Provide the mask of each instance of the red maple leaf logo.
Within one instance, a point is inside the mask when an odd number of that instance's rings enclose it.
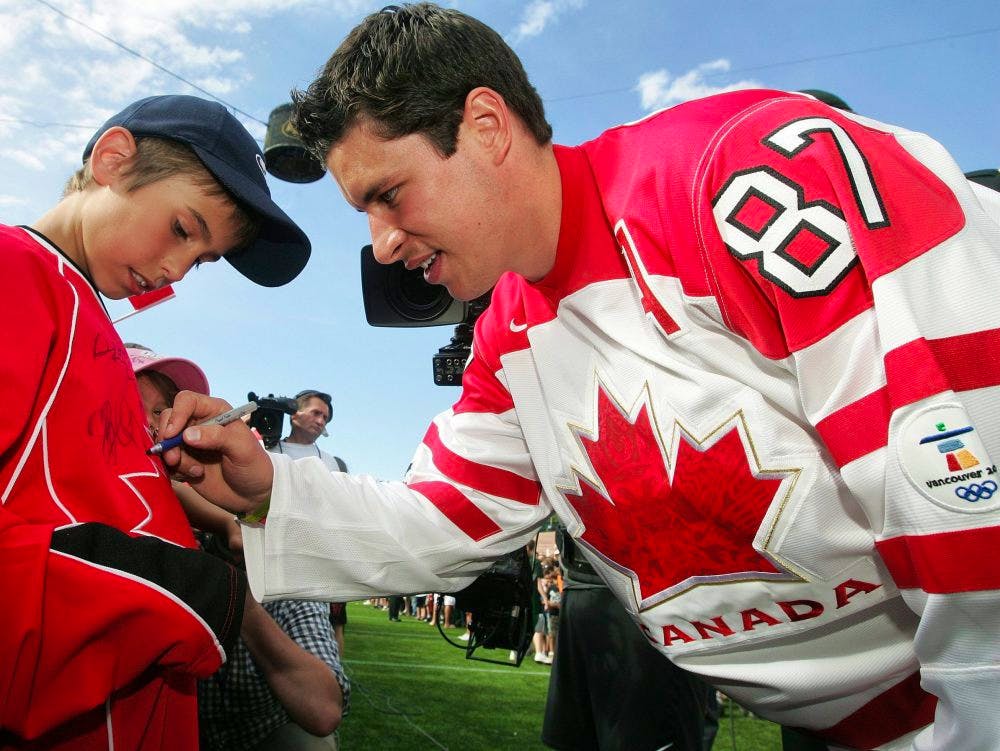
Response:
[[[736,423],[706,448],[680,430],[672,482],[645,403],[632,423],[600,387],[598,397],[598,437],[578,436],[596,477],[603,483],[606,495],[580,475],[580,494],[563,493],[586,527],[580,539],[611,564],[635,579],[641,603],[666,592],[677,594],[704,581],[726,581],[768,578],[794,578],[756,551],[751,545],[764,517],[781,484],[782,476],[796,470],[759,471],[754,475]]]

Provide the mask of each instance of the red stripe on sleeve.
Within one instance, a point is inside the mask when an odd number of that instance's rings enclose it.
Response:
[[[886,445],[888,437],[888,425],[891,414],[885,387],[831,414],[817,423],[817,430],[837,465],[841,467]]]
[[[995,564],[996,552],[1000,547],[1000,525],[982,528],[944,532],[935,534],[894,537],[877,542],[876,546],[899,588],[919,588],[928,593],[939,594],[1000,589],[1000,567]]]
[[[948,389],[958,392],[1000,385],[1000,330],[994,329],[985,331],[938,339],[918,339],[897,348],[886,355],[885,362],[887,379],[894,408],[898,408]]]
[[[441,511],[444,515],[473,540],[478,541],[501,531],[499,526],[467,497],[454,487],[444,482],[420,482],[407,485],[413,490],[421,494]]]
[[[873,749],[928,725],[934,720],[937,698],[921,689],[919,672],[912,674],[833,726],[815,733],[823,738],[841,745],[859,749]]]
[[[889,421],[894,410],[941,392],[951,390],[958,392],[1000,385],[1000,330],[996,329],[964,335],[937,339],[918,339],[901,346],[888,353],[884,359],[888,385],[827,416],[816,424],[816,428],[838,466],[843,466],[882,447],[887,445]]]
[[[540,494],[540,487],[537,482],[502,469],[469,461],[448,449],[441,440],[436,423],[431,423],[423,441],[432,452],[435,466],[450,479],[485,493],[511,499],[529,505],[537,505]]]

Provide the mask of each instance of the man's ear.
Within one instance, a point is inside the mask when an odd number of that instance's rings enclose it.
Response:
[[[91,170],[96,183],[103,186],[115,184],[127,172],[137,153],[137,148],[135,140],[131,132],[121,126],[116,126],[109,129],[99,137],[92,150],[90,158]]]
[[[462,121],[466,133],[473,138],[476,144],[487,153],[495,164],[502,164],[509,152],[514,134],[513,129],[513,114],[503,98],[498,92],[486,87],[477,87],[469,92],[466,98]]]

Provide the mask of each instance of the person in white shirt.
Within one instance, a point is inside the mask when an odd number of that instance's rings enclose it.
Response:
[[[326,428],[332,416],[332,397],[327,393],[312,389],[308,389],[299,392],[295,397],[298,409],[290,418],[291,430],[288,437],[279,441],[272,447],[268,449],[271,453],[284,454],[296,460],[308,457],[319,457],[331,472],[347,472],[347,465],[340,457],[332,455],[320,449],[316,444],[319,437],[328,435]],[[330,616],[339,650],[341,656],[344,652],[344,628],[347,621],[346,606],[345,602],[331,602],[330,607]]]
[[[289,436],[281,440],[273,447],[269,449],[272,453],[285,454],[294,459],[315,456],[321,459],[331,471],[347,472],[346,463],[340,458],[321,450],[316,444],[317,438],[327,435],[326,427],[332,418],[332,400],[329,394],[317,390],[307,389],[296,394],[297,412],[290,417],[291,429]]]

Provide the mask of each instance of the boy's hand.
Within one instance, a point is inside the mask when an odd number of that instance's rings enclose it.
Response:
[[[160,417],[159,438],[165,440],[184,430],[184,444],[163,453],[162,457],[176,478],[186,480],[202,495],[214,503],[233,512],[250,512],[269,500],[273,478],[272,464],[263,448],[245,423],[239,420],[224,426],[215,425],[192,427],[231,408],[226,401],[183,390],[177,395],[172,409],[165,410]]]

